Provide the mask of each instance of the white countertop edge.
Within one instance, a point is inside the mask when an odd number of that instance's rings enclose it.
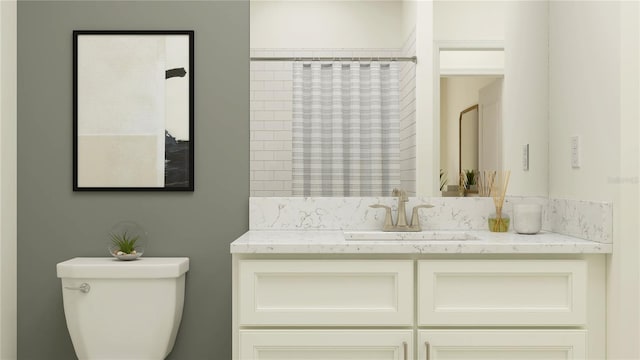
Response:
[[[479,238],[479,240],[439,241],[403,241],[399,240],[377,241],[348,241],[344,239],[343,231],[311,231],[253,230],[247,232],[230,244],[230,253],[235,254],[608,254],[612,252],[612,244],[601,243],[549,232],[542,232],[536,235],[522,235],[510,232],[506,233],[492,233],[488,231],[463,231]]]

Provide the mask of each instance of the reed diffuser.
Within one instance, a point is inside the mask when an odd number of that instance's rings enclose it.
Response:
[[[507,232],[509,228],[510,218],[502,213],[506,191],[508,186],[510,175],[510,171],[503,171],[497,182],[494,179],[491,190],[496,212],[490,216],[488,220],[489,230],[493,232]]]
[[[464,171],[462,171],[459,173],[458,184],[458,193],[459,197],[464,197],[467,184],[466,181],[466,176]]]

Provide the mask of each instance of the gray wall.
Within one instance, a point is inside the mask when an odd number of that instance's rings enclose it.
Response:
[[[231,357],[231,275],[229,243],[248,229],[249,136],[248,125],[249,24],[248,1],[170,1],[156,2],[142,1],[120,2],[87,1],[59,2],[20,1],[18,8],[18,359],[75,359],[64,317],[60,284],[55,271],[56,263],[77,256],[105,256],[105,233],[117,222],[124,219],[136,221],[149,231],[150,243],[145,256],[187,256],[191,259],[182,324],[171,358],[184,360],[227,359]],[[195,29],[195,192],[173,193],[113,192],[103,193],[72,193],[72,33],[73,29]]]

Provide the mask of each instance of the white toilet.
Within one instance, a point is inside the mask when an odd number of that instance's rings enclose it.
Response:
[[[67,325],[77,357],[81,360],[113,360],[117,359],[138,360],[164,360],[173,347],[181,320],[183,310],[185,287],[185,274],[189,268],[189,258],[147,258],[130,261],[120,261],[114,258],[76,258],[57,264],[57,275],[62,281],[64,309]]]

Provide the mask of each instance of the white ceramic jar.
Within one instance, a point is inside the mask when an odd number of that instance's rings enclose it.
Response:
[[[523,234],[536,234],[542,229],[542,206],[539,204],[522,203],[524,204],[515,204],[514,207],[513,229],[518,233]]]

